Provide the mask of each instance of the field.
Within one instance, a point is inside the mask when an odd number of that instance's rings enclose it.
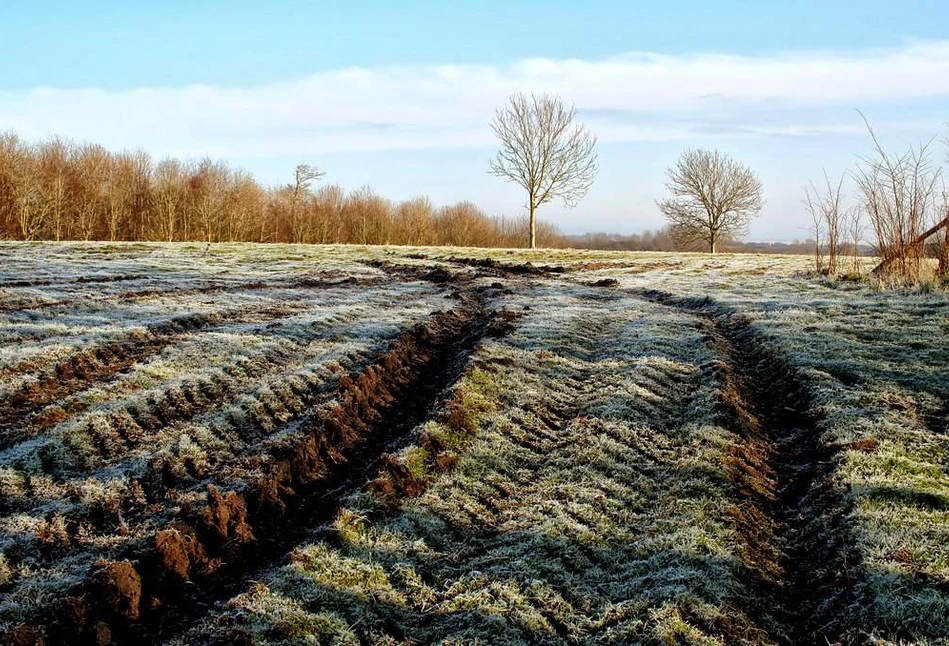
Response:
[[[900,291],[808,274],[810,258],[773,256],[276,245],[46,244],[0,243],[0,627],[4,643],[337,644],[481,643],[486,644],[825,644],[944,644],[949,640],[949,294],[936,290]]]

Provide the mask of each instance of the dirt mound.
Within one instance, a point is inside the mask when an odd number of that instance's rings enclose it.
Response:
[[[559,265],[534,265],[530,262],[522,263],[506,263],[490,258],[479,259],[475,258],[453,257],[445,259],[449,262],[477,268],[490,270],[494,273],[504,275],[537,276],[566,273],[567,269]]]
[[[588,283],[589,286],[598,287],[614,287],[618,285],[619,281],[615,279],[611,278],[605,278],[599,280]]]
[[[470,277],[459,274],[455,274],[440,266],[420,265],[410,265],[398,264],[382,260],[368,260],[365,264],[384,271],[389,275],[406,280],[415,280],[431,282],[440,285],[444,285],[462,280]]]

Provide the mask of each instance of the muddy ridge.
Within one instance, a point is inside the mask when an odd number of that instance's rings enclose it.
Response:
[[[568,270],[563,265],[534,265],[530,262],[518,263],[507,263],[490,258],[477,258],[457,257],[451,256],[444,261],[471,267],[489,270],[498,275],[539,276],[564,273]]]
[[[227,283],[188,287],[167,287],[130,290],[92,299],[87,296],[82,298],[74,298],[44,302],[27,302],[17,301],[6,303],[0,303],[0,311],[31,311],[90,304],[105,304],[118,301],[143,300],[162,297],[175,297],[233,292],[287,289],[322,289],[347,286],[366,286],[380,283],[378,279],[362,277],[346,276],[328,278],[322,277],[304,276],[299,278],[278,282],[253,281],[240,283]],[[89,280],[83,281],[77,280],[76,283],[85,282],[106,282]]]
[[[785,644],[851,643],[860,639],[855,630],[861,601],[857,598],[859,561],[847,519],[849,508],[845,493],[834,479],[840,448],[823,442],[819,428],[820,412],[803,378],[750,322],[732,309],[706,299],[690,299],[651,290],[636,293],[644,299],[684,311],[707,322],[712,344],[726,357],[726,362],[707,367],[722,384],[721,403],[728,424],[738,432],[742,444],[731,447],[726,465],[739,500],[730,514],[741,539],[739,550],[754,598],[747,600],[752,615],[773,640]]]
[[[139,280],[149,278],[144,274],[116,274],[118,275],[95,276],[81,276],[77,278],[64,280],[41,279],[23,280],[16,280],[0,282],[0,288],[23,288],[75,284],[92,284]]]
[[[407,440],[410,432],[429,417],[464,370],[473,351],[484,336],[509,332],[511,323],[507,313],[490,310],[485,301],[490,292],[460,292],[456,309],[437,313],[402,333],[367,367],[340,380],[333,397],[280,443],[271,447],[249,479],[218,488],[208,484],[201,502],[184,509],[138,551],[98,562],[83,583],[35,620],[5,636],[15,643],[128,643],[136,640],[151,643],[179,633],[208,611],[210,604],[239,592],[247,576],[281,561],[290,548],[316,528],[332,520],[341,496],[366,484],[385,456]]]

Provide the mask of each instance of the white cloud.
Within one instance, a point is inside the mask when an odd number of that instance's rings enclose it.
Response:
[[[241,158],[355,151],[491,145],[489,122],[494,109],[513,91],[555,92],[575,104],[602,142],[686,140],[693,137],[845,134],[859,130],[859,122],[840,121],[840,109],[949,99],[949,40],[886,50],[796,53],[757,57],[711,54],[672,56],[635,52],[601,60],[528,59],[506,66],[415,66],[339,69],[296,80],[242,88],[206,86],[171,88],[140,88],[118,91],[37,88],[29,91],[0,93],[0,129],[10,129],[32,138],[54,133],[117,147],[142,147],[154,153]]]

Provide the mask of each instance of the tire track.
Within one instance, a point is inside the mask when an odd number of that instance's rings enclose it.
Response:
[[[671,307],[707,322],[711,342],[728,362],[704,367],[715,372],[722,385],[721,406],[728,421],[742,439],[742,444],[732,447],[727,465],[739,499],[732,518],[742,540],[740,553],[751,578],[753,598],[746,600],[759,623],[777,642],[785,644],[841,643],[857,639],[853,619],[858,558],[847,517],[850,510],[844,493],[834,479],[839,448],[821,441],[819,412],[805,381],[767,339],[736,311],[707,299],[689,299],[656,290],[630,292],[648,301]]]
[[[55,301],[37,302],[14,302],[0,303],[0,311],[14,312],[71,307],[79,304],[85,307],[89,305],[107,305],[111,303],[137,301],[166,297],[178,297],[210,294],[270,290],[325,289],[353,286],[368,286],[382,283],[379,279],[349,276],[340,276],[331,278],[304,277],[275,282],[256,281],[205,285],[190,287],[165,287],[124,291],[92,297],[86,295],[80,298],[69,298]],[[68,284],[75,284],[105,281],[78,280]]]
[[[140,404],[131,403],[119,410],[110,410],[109,414],[116,421],[115,426],[123,428],[125,448],[137,446],[147,434],[178,421],[186,420],[225,401],[214,401],[239,393],[243,383],[254,377],[262,377],[292,359],[295,353],[304,350],[307,343],[289,340],[251,352],[239,354],[219,364],[215,370],[208,373],[184,377],[176,382],[169,383],[163,392],[151,394],[145,402]],[[69,399],[65,395],[38,410],[28,411],[25,417],[5,434],[0,450],[4,450],[19,442],[29,439],[84,412],[92,404],[81,399]],[[106,452],[101,457],[110,457]]]
[[[288,308],[276,306],[256,311],[243,307],[214,313],[181,315],[160,322],[145,325],[143,330],[136,330],[123,337],[78,350],[67,357],[45,368],[32,379],[16,388],[0,400],[0,449],[6,448],[18,440],[17,428],[45,406],[63,398],[74,394],[124,371],[178,341],[188,334],[243,320],[272,320],[288,314]]]
[[[265,453],[249,458],[255,467],[246,479],[222,491],[210,485],[198,501],[182,510],[177,519],[156,534],[153,542],[137,551],[97,564],[79,588],[15,633],[35,632],[42,626],[50,643],[94,642],[105,636],[113,641],[154,640],[182,630],[185,623],[200,616],[209,601],[226,597],[241,585],[246,575],[277,560],[310,528],[332,517],[339,495],[363,483],[382,456],[429,415],[433,407],[462,372],[476,346],[484,335],[503,332],[503,319],[487,307],[485,294],[462,292],[458,309],[438,313],[401,334],[376,361],[355,375],[342,377],[331,402],[315,410],[311,418],[270,446]]]

